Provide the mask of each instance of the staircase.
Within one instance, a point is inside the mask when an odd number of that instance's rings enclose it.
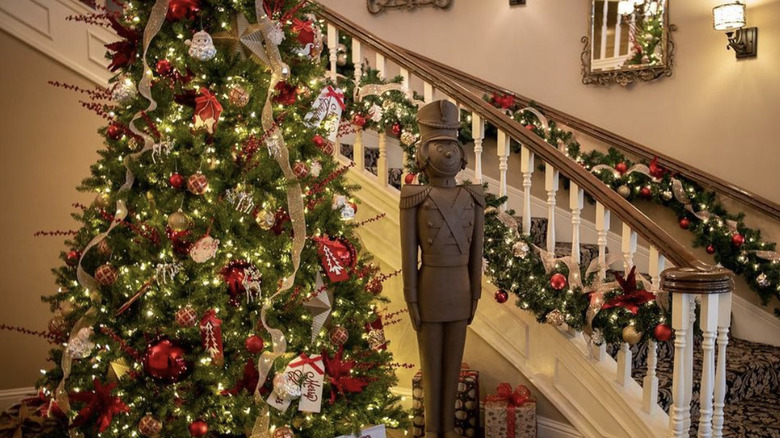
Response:
[[[584,437],[681,437],[697,431],[701,412],[705,412],[705,427],[699,436],[758,437],[780,437],[780,349],[729,338],[731,293],[712,294],[682,286],[674,292],[674,327],[678,335],[675,341],[629,345],[593,346],[583,333],[537,322],[536,316],[515,306],[484,299],[470,331],[495,349],[553,403]],[[452,99],[472,115],[475,141],[471,163],[463,177],[488,184],[490,191],[509,198],[504,208],[517,211],[521,232],[532,236],[536,245],[560,256],[572,254],[584,264],[593,259],[605,260],[607,253],[618,253],[653,280],[654,291],[660,290],[664,267],[695,268],[697,273],[708,273],[698,259],[635,208],[578,165],[482,100],[467,77],[381,40],[324,6],[320,17],[326,21],[332,80],[336,80],[337,45],[340,33],[352,37],[353,60],[370,56],[382,74],[398,71],[411,95],[412,84],[420,84],[418,92],[428,101],[440,98]],[[359,186],[360,218],[386,213],[383,220],[361,228],[363,244],[387,270],[401,268],[397,240],[400,169],[402,161],[393,139],[382,133],[358,132],[351,138],[342,138],[344,148],[335,148],[336,158],[346,163],[354,160],[358,165],[347,176]],[[111,35],[101,29],[80,35],[75,42],[61,36],[63,16],[84,10],[84,6],[74,0],[7,1],[0,5],[0,26],[99,83],[111,75],[99,70],[103,43],[112,41]],[[387,330],[400,361],[416,362],[414,335],[409,328],[392,327]],[[497,167],[483,170],[483,151],[494,150],[498,158]],[[483,140],[486,122],[498,128],[497,145]],[[403,303],[400,292],[388,286],[386,292],[398,307]],[[512,139],[522,145],[519,157],[509,154]],[[584,205],[584,193],[596,200],[595,209]],[[560,190],[560,177],[572,181],[568,191]],[[517,187],[509,183],[514,173],[523,177]],[[409,387],[412,378],[399,371],[401,381]],[[484,285],[487,297],[496,289],[487,280]],[[693,336],[694,324],[703,330],[704,337]],[[701,303],[701,312],[696,316],[694,298]],[[356,79],[361,76],[361,66],[355,65]],[[46,9],[46,21],[40,18],[40,10]],[[703,392],[705,409],[699,408]]]

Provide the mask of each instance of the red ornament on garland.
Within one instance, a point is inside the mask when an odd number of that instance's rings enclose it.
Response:
[[[185,182],[184,178],[181,174],[177,173],[173,173],[169,178],[169,182],[171,186],[175,189],[179,189],[184,186]]]
[[[360,127],[364,127],[366,123],[366,119],[364,115],[358,113],[353,116],[352,121],[353,124]]]
[[[413,184],[416,178],[417,178],[416,174],[410,173],[409,173],[405,176],[404,180],[405,184]]]
[[[620,162],[615,165],[615,169],[622,175],[628,170],[627,164],[624,162]]]
[[[139,431],[143,436],[152,437],[159,435],[159,434],[162,429],[162,422],[156,418],[150,413],[147,413],[139,422],[138,427]]]
[[[98,283],[103,286],[109,286],[113,285],[116,281],[118,276],[117,271],[111,264],[107,263],[97,268],[95,272],[95,278]]]
[[[163,76],[167,76],[171,73],[173,69],[171,64],[169,60],[165,59],[160,59],[156,64],[156,71],[159,75]]]
[[[374,295],[379,295],[383,291],[383,287],[382,282],[377,279],[371,279],[366,286],[366,290],[370,293]]]
[[[190,434],[194,437],[202,437],[207,435],[209,430],[208,424],[202,420],[196,420],[191,423],[188,427]]]
[[[502,304],[508,301],[509,296],[507,291],[500,289],[495,292],[494,297],[495,301],[499,303],[500,304]]]
[[[715,246],[713,244],[709,244],[706,248],[707,253],[711,255],[714,254],[715,254],[716,250]]]
[[[739,233],[735,233],[732,237],[731,240],[732,244],[737,248],[741,247],[745,242],[745,236]]]
[[[392,134],[396,136],[400,135],[401,131],[402,131],[402,127],[399,123],[395,123],[392,127]]]
[[[566,277],[563,274],[557,273],[551,277],[549,282],[552,288],[559,291],[566,287],[567,283]]]
[[[669,325],[665,324],[658,324],[654,329],[654,337],[659,341],[663,342],[667,341],[671,338],[673,333],[672,329]]]
[[[323,137],[319,135],[315,135],[314,137],[313,135],[312,141],[318,148],[322,148],[326,143],[326,141]]]
[[[300,179],[306,178],[309,174],[310,170],[308,165],[306,163],[300,162],[296,162],[293,166],[293,173]]]
[[[108,126],[108,127],[106,131],[107,136],[113,140],[117,140],[121,138],[123,134],[123,132],[121,128],[118,124],[114,123],[113,123]]]
[[[651,199],[652,197],[652,190],[648,187],[642,187],[640,190],[640,196],[646,199]]]
[[[179,21],[185,18],[190,20],[195,18],[200,9],[199,0],[170,0],[166,17],[167,21]]]
[[[72,267],[77,265],[80,259],[81,255],[80,251],[74,250],[70,250],[66,255],[66,256],[65,260],[67,265]]]
[[[187,185],[188,190],[192,193],[196,195],[202,195],[205,193],[209,183],[207,178],[201,173],[199,172],[192,175],[188,178]]]
[[[256,335],[252,335],[247,338],[245,342],[245,346],[248,351],[253,354],[260,353],[264,348],[264,342],[262,338]]]
[[[691,223],[689,219],[686,217],[684,217],[679,220],[679,224],[680,228],[685,230],[689,229]]]
[[[163,383],[174,383],[178,382],[187,374],[191,367],[187,360],[186,362],[184,349],[174,342],[164,337],[161,337],[149,344],[143,358],[143,366],[146,373],[156,380]]]

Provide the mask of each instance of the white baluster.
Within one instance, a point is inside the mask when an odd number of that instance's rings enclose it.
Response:
[[[363,141],[363,129],[358,126],[355,135],[355,141],[353,147],[353,160],[355,164],[355,167],[359,173],[363,172],[365,168],[365,153]]]
[[[547,192],[548,223],[547,234],[547,251],[551,253],[555,252],[556,237],[555,232],[556,195],[559,187],[559,171],[555,169],[549,163],[545,163],[545,188]]]
[[[581,263],[580,244],[580,229],[582,221],[581,218],[581,211],[584,206],[584,191],[578,187],[578,185],[572,182],[570,186],[570,207],[572,214],[572,259],[577,263]]]
[[[428,83],[429,82],[424,82],[423,86],[424,94],[424,102],[429,103],[433,101],[434,90],[432,84]]]
[[[672,326],[675,332],[675,347],[672,394],[673,401],[669,414],[670,424],[668,437],[673,438],[680,438],[687,437],[688,433],[684,426],[686,413],[690,412],[690,403],[686,403],[686,388],[692,384],[692,370],[686,366],[685,356],[688,349],[692,350],[693,346],[688,344],[687,335],[690,325],[690,313],[691,303],[690,296],[685,294],[673,293],[672,320]]]
[[[330,66],[329,74],[332,81],[336,83],[337,75],[337,62],[338,56],[337,54],[339,37],[337,28],[331,24],[327,24],[327,42],[329,50],[329,68]]]
[[[410,98],[412,93],[411,94],[410,85],[410,75],[409,71],[405,68],[401,67],[400,70],[400,75],[402,78],[402,83],[404,90],[405,95],[406,94],[407,98]]]
[[[615,32],[613,53],[612,57],[616,58],[620,56],[620,53],[622,41],[621,42],[622,36],[622,18],[618,13],[617,17],[616,26]]]
[[[624,265],[625,275],[627,276],[629,271],[634,264],[633,259],[637,246],[637,233],[632,230],[628,225],[624,223],[622,229],[622,251],[624,259]]]
[[[388,184],[388,176],[387,153],[387,134],[383,132],[379,134],[379,153],[377,163],[377,174],[379,185],[382,187],[386,187]]]
[[[718,323],[718,310],[719,294],[703,294],[701,300],[700,327],[703,333],[702,350],[702,371],[700,391],[700,415],[698,433],[698,438],[710,438],[712,434],[713,404],[713,399],[715,364],[715,354],[714,350],[715,344],[716,331]]]
[[[616,379],[619,385],[625,385],[632,380],[632,353],[628,343],[622,342],[617,357],[617,375]]]
[[[499,160],[500,181],[499,194],[502,197],[507,195],[507,172],[508,168],[509,142],[509,136],[500,130],[498,131],[497,146],[497,152]],[[501,206],[502,210],[506,210],[507,204],[506,202]]]
[[[608,26],[609,8],[609,1],[605,1],[603,7],[603,13],[602,15],[603,19],[601,32],[600,59],[606,59],[607,47]]]
[[[353,65],[355,70],[354,74],[354,78],[356,86],[354,90],[355,95],[355,99],[357,99],[359,86],[361,82],[363,72],[362,69],[363,68],[362,61],[362,49],[361,42],[353,37],[352,42],[352,55]]]
[[[608,268],[606,265],[607,237],[610,227],[610,211],[605,209],[602,203],[597,202],[596,207],[596,228],[598,235],[597,243],[599,248],[599,263],[600,269],[599,276],[603,281],[606,277],[606,272]]]
[[[376,68],[379,72],[378,75],[380,79],[384,79],[386,71],[385,58],[381,53],[376,53]]]
[[[532,176],[534,169],[534,154],[527,146],[521,146],[521,171],[523,175],[523,207],[522,209],[523,223],[522,227],[524,236],[530,235],[531,229],[531,220],[532,216],[531,209],[531,198]]]
[[[475,166],[475,178],[477,183],[481,184],[483,180],[482,169],[482,161],[483,143],[485,128],[485,124],[480,115],[476,113],[472,113],[472,136],[474,140]]]
[[[658,396],[657,359],[657,347],[656,342],[651,340],[649,343],[646,376],[643,381],[643,407],[645,411],[651,414],[658,408],[657,402]],[[660,291],[660,273],[664,270],[665,264],[665,257],[658,252],[657,248],[651,246],[649,260],[649,273],[651,277],[652,285],[645,285],[645,288],[650,288],[655,295]]]
[[[721,438],[723,435],[723,430],[725,398],[727,390],[726,379],[726,352],[728,341],[728,334],[731,321],[731,309],[732,293],[721,294],[719,301],[719,305],[717,346],[718,348],[715,378],[713,422],[713,438]]]
[[[693,384],[692,376],[693,364],[694,340],[694,324],[696,319],[696,315],[695,311],[696,307],[696,295],[690,294],[688,296],[690,301],[689,310],[689,319],[688,317],[689,326],[686,335],[686,343],[688,347],[685,352],[685,357],[686,375],[689,377],[686,383],[685,394],[685,403],[688,409],[684,411],[684,426],[686,431],[689,431],[691,426],[691,417],[690,408],[692,400]]]

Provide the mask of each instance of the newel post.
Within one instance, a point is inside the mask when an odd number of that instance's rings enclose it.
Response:
[[[661,288],[672,295],[672,325],[675,336],[675,347],[673,385],[672,391],[673,403],[669,413],[670,421],[668,436],[676,438],[688,437],[690,427],[690,395],[693,385],[693,331],[695,315],[696,297],[700,297],[701,303],[699,326],[702,332],[702,369],[700,397],[700,417],[698,429],[698,437],[713,437],[713,418],[722,419],[725,393],[725,342],[721,344],[718,352],[717,371],[715,367],[715,339],[717,334],[727,332],[730,315],[731,295],[734,289],[733,273],[728,269],[703,265],[695,268],[674,268],[665,270],[662,275]],[[718,428],[716,420],[715,433],[717,437]]]

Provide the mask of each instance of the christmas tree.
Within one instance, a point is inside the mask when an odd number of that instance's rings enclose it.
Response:
[[[103,11],[76,19],[113,27],[122,40],[108,45],[111,70],[118,73],[109,87],[86,91],[93,100],[84,104],[107,119],[105,148],[80,189],[96,193],[95,201],[75,214],[83,225],[62,255],[65,265],[55,271],[61,293],[45,298],[55,313],[49,328],[64,346],[51,350],[52,367],[39,381],[49,414],[59,415],[84,437],[168,436],[290,436],[333,437],[356,432],[369,425],[403,426],[404,415],[389,389],[396,381],[376,313],[381,276],[360,249],[351,220],[356,209],[343,173],[347,170],[331,157],[345,95],[324,76],[322,35],[312,5],[296,0],[134,0],[121,2],[122,14]]]

